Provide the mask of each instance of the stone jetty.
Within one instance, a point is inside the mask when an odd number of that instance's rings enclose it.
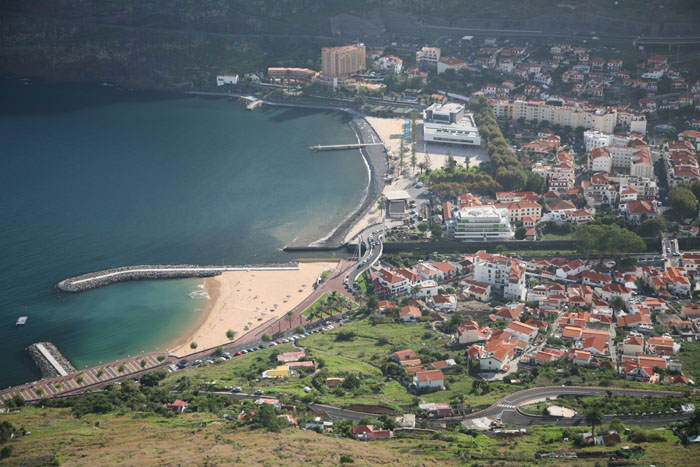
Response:
[[[77,371],[70,361],[64,356],[52,342],[39,342],[31,345],[26,349],[42,373],[42,378],[51,378],[55,377],[66,376]]]
[[[295,270],[299,268],[298,263],[291,262],[279,264],[232,266],[175,265],[142,265],[121,267],[92,272],[63,280],[56,284],[56,288],[64,292],[76,293],[125,281],[170,279],[204,277],[216,276],[226,271],[269,270]]]

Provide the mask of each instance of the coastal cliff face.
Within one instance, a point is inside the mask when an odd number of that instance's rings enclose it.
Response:
[[[216,73],[258,71],[272,65],[318,67],[321,46],[363,40],[370,44],[386,44],[399,38],[427,40],[433,33],[426,25],[455,27],[614,32],[632,34],[684,34],[696,31],[700,14],[693,0],[667,0],[663,3],[640,7],[636,2],[622,0],[613,8],[608,0],[590,0],[552,5],[551,1],[490,0],[446,0],[440,3],[421,0],[198,0],[149,1],[129,0],[110,2],[94,0],[5,0],[0,11],[0,74],[25,75],[72,81],[106,81],[134,87],[170,89],[211,86]]]

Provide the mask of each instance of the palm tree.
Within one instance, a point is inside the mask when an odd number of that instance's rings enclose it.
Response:
[[[286,313],[286,316],[289,322],[290,327],[291,329],[292,322],[292,318],[293,320],[294,315],[293,311],[290,311]]]
[[[586,413],[585,417],[585,421],[591,425],[592,435],[594,438],[595,434],[595,426],[598,425],[598,426],[602,424],[602,416],[598,408],[593,408]]]
[[[417,294],[420,292],[420,286],[416,285],[415,285],[411,287],[411,297],[415,299]]]
[[[98,378],[101,378],[104,374],[105,373],[104,369],[100,368],[97,372],[96,374]]]

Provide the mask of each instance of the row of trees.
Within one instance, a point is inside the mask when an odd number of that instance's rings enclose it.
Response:
[[[524,189],[541,193],[544,187],[544,180],[536,174],[524,170],[517,157],[510,148],[499,127],[494,111],[486,98],[482,96],[470,100],[469,107],[474,114],[479,130],[480,135],[488,144],[488,152],[490,159],[490,166],[497,182],[507,191],[520,191]]]
[[[639,235],[627,229],[622,228],[615,224],[607,225],[601,225],[589,224],[578,227],[574,235],[578,252],[586,255],[587,258],[594,253],[601,255],[615,255],[641,252],[646,250],[646,244]]]

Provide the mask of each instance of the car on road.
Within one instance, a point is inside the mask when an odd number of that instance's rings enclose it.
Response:
[[[232,390],[232,391],[238,393],[236,392],[241,392],[242,390],[242,388],[240,387],[234,387]]]
[[[254,395],[262,395],[264,393],[263,390],[259,389],[254,392]]]

